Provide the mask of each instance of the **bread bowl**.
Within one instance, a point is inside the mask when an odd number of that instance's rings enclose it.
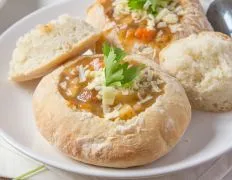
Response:
[[[185,131],[191,119],[191,108],[184,90],[180,84],[172,77],[161,71],[159,67],[152,61],[136,55],[132,55],[125,57],[123,61],[127,61],[132,67],[136,66],[142,62],[144,66],[134,83],[127,90],[126,86],[120,87],[118,83],[112,83],[112,87],[104,85],[107,80],[103,71],[104,64],[102,55],[94,55],[92,56],[82,56],[60,67],[42,79],[35,91],[33,97],[33,107],[37,125],[40,132],[48,142],[58,148],[61,152],[74,159],[82,162],[99,166],[119,168],[124,168],[142,165],[150,163],[168,153],[177,143]],[[144,89],[134,85],[142,83],[142,87],[149,85]],[[147,83],[149,77],[153,84]],[[140,90],[145,92],[139,97]]]
[[[162,50],[160,54],[160,64],[163,69],[178,79],[185,89],[193,108],[201,110],[217,112],[228,111],[232,110],[232,58],[232,39],[227,35],[217,32],[203,32],[197,35],[195,34],[183,39],[179,40],[172,43]]]
[[[68,60],[72,57],[82,53],[89,49],[89,47],[97,41],[100,37],[100,33],[90,25],[84,21],[78,18],[67,15],[60,15],[57,20],[53,20],[46,24],[38,25],[24,36],[20,37],[13,52],[12,59],[10,63],[10,67],[9,78],[14,81],[25,81],[35,79],[43,76],[55,69],[61,64]]]
[[[135,3],[139,0],[98,0],[87,10],[87,21],[96,28],[104,31],[103,36],[98,42],[95,51],[97,52],[101,52],[101,44],[106,40],[116,46],[125,50],[127,53],[138,54],[145,56],[151,59],[157,59],[160,50],[172,41],[186,37],[191,34],[206,30],[210,31],[213,30],[204,13],[201,5],[198,0],[161,0],[167,5],[161,6],[163,7],[157,5],[156,10],[158,12],[150,13],[149,12],[152,6],[150,0],[145,0],[139,1],[145,3],[142,9],[132,9],[132,5],[129,6],[128,3]],[[158,3],[162,1],[153,1]]]

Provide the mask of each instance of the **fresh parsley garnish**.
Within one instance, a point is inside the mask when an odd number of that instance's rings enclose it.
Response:
[[[128,2],[128,6],[132,9],[143,9],[144,6],[147,0],[129,0]]]
[[[140,10],[144,9],[145,4],[148,3],[149,3],[149,5],[147,9],[148,13],[154,14],[155,16],[158,12],[158,9],[161,8],[163,8],[167,6],[171,1],[172,0],[129,0],[128,3],[129,8],[133,10]]]
[[[105,85],[108,86],[122,86],[127,87],[131,85],[133,81],[139,74],[141,70],[142,68],[143,70],[144,65],[133,66],[129,67],[129,65],[127,62],[123,62],[123,59],[126,55],[126,53],[122,50],[118,48],[111,47],[111,46],[105,43],[103,47],[104,58],[105,68]]]

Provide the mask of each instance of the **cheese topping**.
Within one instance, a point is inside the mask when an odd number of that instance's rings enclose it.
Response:
[[[110,29],[116,30],[123,48],[127,52],[137,51],[135,53],[139,54],[144,55],[150,58],[155,58],[156,52],[154,51],[164,48],[172,39],[174,34],[178,32],[183,30],[180,22],[185,12],[183,8],[179,3],[178,0],[167,0],[167,4],[163,7],[159,7],[155,14],[150,12],[149,9],[151,6],[151,0],[147,0],[144,5],[142,9],[134,9],[129,7],[129,3],[134,0],[114,0],[107,4],[111,7],[111,11],[107,11],[109,8],[104,6],[110,21],[114,24]],[[134,49],[134,45],[143,44],[147,45],[138,49]],[[110,33],[110,30],[107,30],[106,33]],[[147,49],[148,46],[152,49]]]
[[[158,29],[160,28],[156,25],[160,23],[160,22],[164,22],[168,24],[177,24],[179,21],[180,17],[184,15],[185,13],[183,8],[179,5],[177,0],[174,1],[174,0],[170,3],[164,8],[159,10],[157,15],[154,15],[148,12],[148,8],[151,4],[151,1],[147,0],[144,6],[143,10],[130,9],[128,5],[128,0],[116,0],[112,3],[113,9],[113,17],[115,20],[119,20],[123,18],[127,15],[131,15],[132,19],[135,23],[143,23],[145,20],[146,27],[147,29],[152,30]]]
[[[150,67],[145,67],[141,72],[139,76],[135,79],[130,87],[121,87],[105,86],[104,67],[103,58],[98,58],[93,60],[89,57],[85,57],[84,59],[74,64],[69,67],[65,68],[60,77],[58,88],[61,95],[65,98],[68,103],[68,106],[74,110],[77,110],[90,112],[102,118],[113,120],[127,120],[132,118],[140,113],[144,111],[154,103],[157,97],[163,93],[163,88],[165,84],[163,80],[156,76],[154,70]],[[134,62],[129,62],[135,65],[137,64]]]

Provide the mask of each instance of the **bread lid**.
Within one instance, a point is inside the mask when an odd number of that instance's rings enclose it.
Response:
[[[9,75],[11,80],[18,81],[24,81],[33,79],[38,78],[47,74],[53,70],[58,66],[63,63],[69,60],[70,58],[82,53],[89,49],[100,37],[100,33],[96,30],[90,25],[84,21],[78,18],[67,15],[62,15],[56,20],[51,21],[47,24],[37,26],[29,32],[23,36],[19,38],[10,63],[10,71]]]

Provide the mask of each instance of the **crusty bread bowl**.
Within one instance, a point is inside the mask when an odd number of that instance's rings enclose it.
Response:
[[[12,56],[12,59],[10,63],[10,69],[9,78],[14,81],[25,81],[30,80],[41,77],[47,74],[72,57],[82,53],[89,49],[89,47],[97,41],[101,34],[90,25],[84,21],[78,18],[72,17],[68,15],[62,15],[56,20],[51,21],[47,24],[37,26],[32,30],[23,36],[19,38]]]
[[[76,94],[72,99],[68,98],[70,90],[66,83],[73,83],[80,87],[80,83],[70,76],[76,69],[80,69],[82,63],[96,61],[103,59],[103,55],[95,55],[93,56],[83,56],[60,67],[42,79],[35,91],[33,97],[33,107],[37,125],[40,132],[47,139],[49,143],[53,145],[68,156],[79,161],[90,164],[107,167],[124,168],[142,165],[150,163],[168,153],[177,143],[185,131],[191,119],[191,108],[184,90],[180,84],[172,77],[161,71],[159,67],[150,60],[145,59],[144,57],[132,55],[125,58],[129,63],[134,62],[141,62],[152,69],[152,78],[156,78],[158,84],[158,80],[164,85],[156,85],[162,89],[151,99],[153,103],[143,111],[125,120],[118,118],[113,120],[93,114],[91,111],[92,106],[96,108],[97,104],[89,106],[79,106],[89,110],[82,109],[73,105],[73,101],[76,101],[76,96],[86,102],[82,96]],[[81,105],[89,105],[85,103]],[[96,86],[92,88],[97,88],[97,84]]]
[[[160,66],[169,73],[177,78],[184,87],[193,108],[201,110],[217,112],[232,110],[232,43],[232,39],[226,35],[218,32],[203,32],[197,35],[195,34],[183,39],[179,40],[172,43],[162,50],[160,54]]]
[[[130,10],[127,6],[128,2],[127,0],[98,0],[87,10],[87,21],[96,28],[104,31],[101,39],[99,40],[95,49],[96,52],[101,52],[101,44],[106,40],[114,45],[123,49],[128,53],[139,54],[157,60],[160,50],[172,41],[186,37],[192,34],[207,30],[209,31],[213,30],[204,13],[201,5],[198,0],[177,0],[172,2],[167,8],[163,8],[157,16],[149,15],[144,15],[144,11],[142,11],[142,15]],[[144,21],[148,22],[145,26]],[[136,20],[141,16],[140,20]],[[121,13],[121,16],[117,15]]]

